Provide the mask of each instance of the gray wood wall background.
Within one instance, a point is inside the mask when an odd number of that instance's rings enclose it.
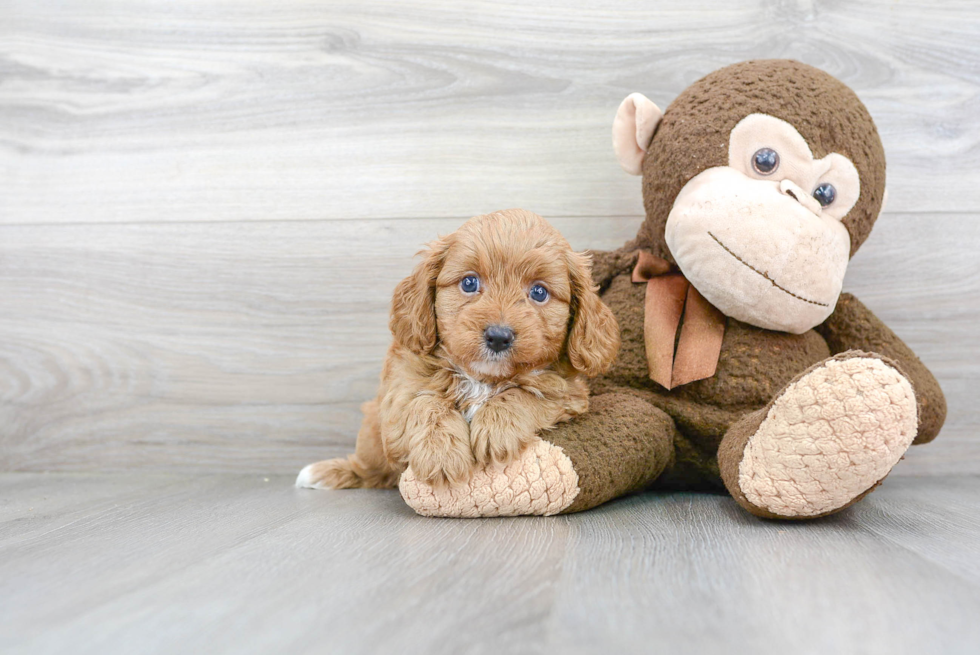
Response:
[[[482,212],[519,205],[545,215],[580,248],[615,248],[635,233],[642,213],[638,180],[621,173],[610,147],[610,123],[618,103],[628,92],[641,91],[665,107],[686,85],[714,69],[743,59],[788,56],[820,67],[854,87],[876,118],[889,158],[890,205],[851,267],[846,288],[856,293],[912,345],[941,381],[951,406],[947,426],[936,444],[913,450],[895,474],[980,472],[980,419],[976,408],[980,369],[980,6],[975,2],[839,1],[521,2],[339,2],[211,0],[0,0],[0,471],[158,469],[285,472],[352,447],[361,402],[371,396],[389,338],[386,315],[390,294],[422,243]]]

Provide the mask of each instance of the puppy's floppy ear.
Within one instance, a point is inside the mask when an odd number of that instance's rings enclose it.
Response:
[[[412,273],[397,285],[393,295],[389,327],[396,341],[417,354],[422,355],[431,353],[437,342],[437,327],[435,307],[436,280],[451,244],[451,235],[439,239],[429,244],[428,249],[418,253],[425,255],[423,260],[416,266]]]
[[[598,375],[606,371],[616,358],[620,344],[620,337],[618,324],[612,312],[600,299],[591,278],[591,256],[587,253],[576,253],[572,252],[567,255],[572,294],[570,326],[566,346],[567,354],[572,367],[590,377]]]

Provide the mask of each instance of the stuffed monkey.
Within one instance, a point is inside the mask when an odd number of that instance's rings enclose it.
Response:
[[[747,512],[766,518],[805,519],[833,514],[860,500],[880,483],[912,445],[933,441],[944,422],[947,405],[937,381],[909,347],[855,297],[841,292],[846,266],[868,236],[885,202],[885,159],[878,132],[866,108],[846,85],[813,67],[789,60],[746,61],[711,73],[682,92],[665,112],[638,93],[621,104],[613,125],[614,149],[625,171],[641,175],[646,217],[636,237],[617,251],[595,253],[593,279],[620,324],[622,347],[609,373],[592,381],[589,413],[547,432],[510,467],[481,471],[465,486],[436,490],[418,482],[408,469],[399,486],[407,503],[423,515],[478,516],[567,513],[589,509],[621,495],[645,489],[726,490]]]

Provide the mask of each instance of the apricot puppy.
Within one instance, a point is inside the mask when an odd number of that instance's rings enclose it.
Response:
[[[538,433],[588,410],[588,389],[585,378],[601,374],[612,364],[619,346],[619,330],[614,316],[598,297],[591,280],[590,255],[573,252],[566,240],[542,218],[525,210],[513,209],[472,218],[455,232],[430,244],[423,260],[394,291],[390,323],[394,339],[383,366],[378,397],[363,405],[364,418],[352,456],[309,464],[298,475],[296,486],[314,488],[394,487],[408,465],[418,479],[435,486],[466,482],[475,468],[493,463],[508,464]]]

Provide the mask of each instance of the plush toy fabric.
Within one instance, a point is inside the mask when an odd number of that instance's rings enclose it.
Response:
[[[444,516],[539,514],[581,511],[642,488],[727,490],[744,509],[761,517],[799,519],[828,515],[851,505],[877,486],[912,444],[934,440],[945,419],[945,400],[937,381],[911,350],[858,299],[841,291],[846,264],[871,232],[885,199],[885,158],[875,124],[855,94],[838,80],[812,67],[792,61],[772,60],[740,63],[712,73],[682,92],[665,112],[637,93],[622,103],[613,126],[613,144],[624,170],[642,174],[646,218],[636,238],[617,251],[595,253],[593,279],[621,326],[622,348],[610,372],[593,381],[589,413],[546,433],[508,469],[487,469],[467,486],[436,494],[406,474],[402,479],[403,497],[422,514]]]

